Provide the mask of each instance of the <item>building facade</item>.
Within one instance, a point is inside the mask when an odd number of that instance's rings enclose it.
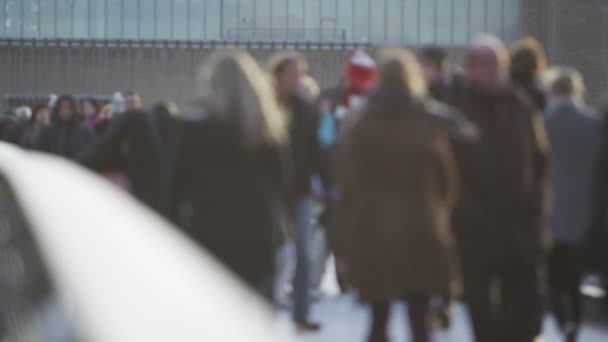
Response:
[[[372,43],[378,45],[409,45],[433,43],[452,45],[462,45],[478,32],[490,32],[510,41],[518,36],[520,0],[0,0],[1,37],[14,38],[109,39],[259,41],[307,41]]]
[[[195,97],[195,69],[209,52],[219,47],[236,45],[247,49],[262,63],[274,51],[287,48],[300,50],[308,57],[312,73],[323,86],[331,86],[338,78],[350,51],[357,46],[369,49],[385,45],[414,47],[431,43],[447,46],[457,53],[474,35],[484,32],[494,33],[509,43],[521,36],[530,35],[537,37],[546,48],[551,63],[578,67],[585,77],[592,103],[603,103],[608,87],[608,0],[256,0],[0,0],[0,94],[65,93],[106,95],[118,90],[136,89],[142,92],[149,102],[160,99],[173,99],[183,103]]]

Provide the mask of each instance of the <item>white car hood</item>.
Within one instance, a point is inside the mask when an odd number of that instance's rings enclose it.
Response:
[[[63,303],[68,303],[68,312],[86,341],[107,342],[265,341],[289,341],[284,335],[277,336],[278,327],[271,312],[209,256],[169,224],[104,180],[73,164],[50,156],[23,152],[5,144],[0,144],[0,170],[9,181],[31,226],[42,255]]]

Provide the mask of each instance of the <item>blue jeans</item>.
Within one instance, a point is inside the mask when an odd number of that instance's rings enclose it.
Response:
[[[310,260],[309,251],[313,227],[312,223],[313,203],[311,196],[305,196],[297,199],[294,206],[293,218],[295,227],[296,265],[296,272],[294,282],[294,318],[296,322],[307,321],[309,312],[309,295],[308,295],[310,280]]]

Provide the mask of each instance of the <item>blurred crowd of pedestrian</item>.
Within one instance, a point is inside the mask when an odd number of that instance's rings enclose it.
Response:
[[[181,228],[269,302],[293,308],[295,325],[302,332],[319,330],[322,326],[310,318],[311,289],[319,288],[320,275],[311,265],[319,258],[324,265],[329,253],[312,256],[314,236],[320,228],[335,259],[337,281],[344,292],[354,287],[361,301],[370,305],[372,313],[369,341],[388,341],[387,326],[392,301],[407,301],[413,341],[431,341],[434,322],[449,326],[451,302],[462,300],[468,308],[476,342],[531,342],[541,334],[545,309],[551,308],[567,341],[575,341],[584,317],[579,287],[584,273],[599,273],[608,283],[608,125],[599,113],[585,104],[585,82],[575,68],[549,67],[541,45],[529,37],[508,48],[496,37],[482,34],[471,43],[460,66],[453,62],[444,48],[428,45],[415,53],[402,49],[383,49],[374,58],[361,49],[353,53],[335,87],[321,90],[310,73],[304,56],[293,51],[276,53],[263,68],[247,52],[233,49],[214,52],[199,69],[197,97],[188,107],[180,109],[168,102],[145,108],[138,92],[116,93],[109,104],[90,98],[78,100],[69,95],[55,96],[33,108],[20,107],[0,119],[2,139],[25,148],[62,156],[102,175]],[[277,280],[285,263],[277,263],[277,254],[288,244],[295,250],[295,271],[282,281]]]

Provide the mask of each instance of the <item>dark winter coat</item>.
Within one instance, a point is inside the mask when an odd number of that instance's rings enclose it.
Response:
[[[290,142],[295,172],[294,187],[290,192],[290,197],[293,199],[303,196],[307,196],[311,194],[311,180],[313,175],[320,175],[325,189],[329,186],[328,158],[320,145],[317,135],[318,121],[318,114],[312,103],[300,96],[294,96],[286,105],[286,109],[289,113],[290,117]]]
[[[362,300],[369,301],[401,298],[409,294],[449,294],[454,288],[457,262],[454,253],[449,219],[451,207],[457,193],[457,178],[450,144],[443,128],[436,127],[437,121],[429,119],[422,106],[401,102],[400,104],[383,108],[365,107],[361,113],[353,113],[347,124],[339,153],[338,181],[340,192],[336,222],[336,254],[347,261],[352,282],[358,290]]]
[[[140,201],[162,214],[168,215],[168,209],[170,166],[174,163],[169,159],[174,154],[170,151],[177,144],[178,136],[176,121],[170,117],[163,117],[157,116],[152,120],[149,113],[136,111],[123,114],[111,120],[105,133],[85,150],[79,157],[79,161],[89,168],[99,172],[116,171],[125,172],[129,179],[132,192]]]
[[[175,214],[179,213],[179,208],[188,207],[190,212],[186,217],[177,215],[177,221],[191,236],[252,287],[258,286],[259,281],[272,275],[274,268],[274,244],[275,234],[281,230],[284,219],[284,195],[290,175],[285,157],[286,146],[272,145],[261,145],[257,147],[248,147],[244,145],[234,125],[213,119],[183,123],[181,144],[177,152],[174,177],[172,188],[172,202]]]
[[[93,133],[82,125],[77,119],[66,121],[55,118],[49,127],[45,128],[41,134],[39,140],[35,149],[67,158],[72,160],[76,159],[79,154],[93,138]]]
[[[577,244],[581,243],[591,225],[592,195],[596,162],[598,155],[601,126],[598,115],[584,105],[569,98],[564,98],[551,103],[545,115],[546,124],[548,135],[552,148],[552,166],[551,170],[552,190],[552,211],[550,222],[554,240],[562,244]]]
[[[483,89],[464,83],[452,88],[442,99],[457,108],[479,127],[481,135],[479,142],[474,144],[454,142],[454,149],[461,177],[462,192],[453,215],[453,223],[460,250],[475,259],[488,260],[483,258],[516,258],[524,262],[536,263],[548,246],[548,233],[545,221],[548,209],[548,181],[549,147],[541,115],[527,99],[512,87],[508,86],[493,90]]]

